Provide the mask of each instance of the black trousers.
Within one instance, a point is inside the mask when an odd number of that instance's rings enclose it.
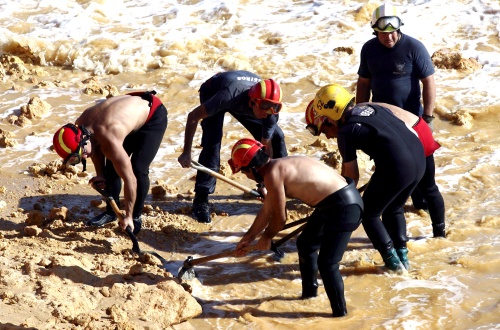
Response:
[[[167,109],[162,105],[160,105],[148,122],[137,131],[128,135],[125,139],[123,145],[124,149],[131,158],[132,169],[137,180],[137,192],[136,199],[133,210],[133,218],[141,217],[144,206],[144,203],[148,193],[150,185],[149,174],[149,168],[158,151],[168,124],[168,118]],[[122,180],[117,173],[111,161],[106,160],[105,167],[105,175],[107,187],[111,190],[111,194],[118,204],[120,194],[122,187]],[[107,212],[113,212],[111,206],[107,205]]]
[[[344,293],[344,283],[339,268],[339,262],[341,261],[353,231],[360,225],[363,211],[363,203],[358,192],[354,192],[359,196],[359,200],[357,204],[341,205],[325,209],[315,209],[301,234],[297,240],[297,244],[302,282],[303,286],[317,285],[317,275],[319,270],[334,316],[346,309],[346,305]],[[354,184],[347,189],[356,189]],[[332,197],[343,197],[333,194]]]

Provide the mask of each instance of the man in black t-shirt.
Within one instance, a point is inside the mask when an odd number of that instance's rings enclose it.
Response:
[[[287,156],[284,134],[277,124],[279,113],[282,107],[282,92],[278,83],[272,79],[263,80],[258,76],[250,72],[241,70],[218,73],[202,84],[199,91],[200,97],[200,105],[191,111],[188,115],[185,132],[184,149],[178,160],[182,167],[187,168],[191,166],[191,153],[193,138],[200,120],[203,132],[201,142],[202,150],[199,157],[199,163],[212,170],[218,172],[220,167],[220,152],[224,121],[224,114],[229,113],[241,123],[252,135],[256,139],[264,144],[269,155],[273,158],[278,158]],[[207,223],[211,222],[208,200],[208,195],[215,191],[216,179],[208,174],[198,171],[196,176],[195,193],[193,204],[193,214],[199,222]]]
[[[356,92],[356,103],[370,102],[370,97],[372,102],[381,102],[395,105],[423,118],[432,129],[432,125],[436,94],[434,76],[434,67],[431,59],[424,45],[418,40],[402,33],[400,28],[403,24],[400,17],[398,7],[385,3],[373,12],[371,23],[375,37],[364,44],[361,51]],[[412,195],[412,200],[415,207],[419,209],[429,209],[421,191],[417,188]],[[423,107],[420,100],[422,97]],[[420,88],[422,82],[422,93]]]

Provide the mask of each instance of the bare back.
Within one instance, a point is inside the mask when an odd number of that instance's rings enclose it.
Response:
[[[346,180],[334,169],[322,162],[305,156],[291,156],[283,158],[273,159],[265,166],[264,178],[264,182],[268,191],[272,191],[278,186],[283,187],[285,196],[289,198],[296,198],[311,206],[315,206],[323,199],[347,185]]]
[[[398,118],[403,121],[410,130],[414,132],[413,128],[412,127],[418,122],[419,118],[419,117],[414,114],[399,107],[390,104],[379,102],[374,102],[371,104],[376,104],[380,106],[384,107],[388,109]]]
[[[76,122],[77,125],[83,125],[94,133],[94,138],[98,143],[102,143],[106,139],[111,139],[117,141],[123,141],[127,135],[141,128],[146,122],[150,109],[148,101],[136,96],[124,95],[110,98],[87,109],[83,112]]]

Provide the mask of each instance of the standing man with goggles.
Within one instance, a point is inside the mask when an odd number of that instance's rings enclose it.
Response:
[[[272,79],[263,80],[258,76],[247,71],[229,71],[216,74],[201,85],[199,92],[200,104],[188,114],[185,131],[184,149],[178,160],[182,167],[187,168],[191,166],[191,154],[194,135],[200,120],[203,132],[201,140],[202,151],[199,156],[199,163],[212,170],[218,172],[220,167],[220,153],[225,113],[229,113],[241,123],[252,135],[256,140],[261,141],[271,158],[278,158],[287,156],[287,152],[283,133],[277,124],[282,106],[282,92],[278,83]],[[195,197],[193,201],[193,215],[199,222],[210,223],[211,219],[208,201],[208,195],[215,192],[216,179],[208,174],[198,171],[196,176],[195,191]]]
[[[90,179],[89,183],[96,184],[102,189],[106,189],[111,195],[115,201],[119,201],[120,192],[122,187],[122,179],[124,186],[125,216],[120,225],[124,230],[129,225],[136,235],[140,230],[142,225],[142,213],[149,188],[149,168],[159,148],[168,123],[167,110],[159,99],[155,96],[156,91],[149,92],[136,92],[126,95],[112,97],[85,110],[74,124],[67,124],[58,130],[53,137],[53,146],[58,155],[64,159],[64,164],[76,165],[81,161],[86,171],[86,158],[91,157],[96,171],[96,176]],[[86,223],[90,226],[101,226],[117,219],[112,207],[108,204],[105,212],[93,218]]]
[[[372,102],[383,102],[397,106],[423,118],[433,130],[433,113],[435,106],[436,93],[434,77],[434,67],[430,56],[425,47],[420,41],[402,33],[399,28],[403,25],[397,7],[390,4],[384,4],[373,11],[371,25],[376,37],[365,43],[361,50],[356,93],[356,103],[370,102],[370,97]],[[419,209],[428,209],[427,203],[421,191],[417,188],[412,195],[413,205]],[[420,81],[422,85],[422,93],[420,87]],[[420,100],[422,96],[423,106]]]

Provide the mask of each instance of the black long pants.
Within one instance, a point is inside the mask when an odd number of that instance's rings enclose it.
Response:
[[[417,186],[418,189],[427,202],[428,207],[431,220],[433,225],[440,225],[445,223],[445,207],[444,200],[435,181],[435,163],[433,155],[429,155],[431,156],[426,157],[426,167],[424,175],[421,180]]]
[[[150,185],[149,174],[149,168],[158,151],[168,124],[167,109],[161,104],[155,111],[149,121],[136,132],[129,134],[125,139],[123,145],[124,149],[131,158],[132,169],[137,180],[137,192],[136,199],[133,210],[133,217],[136,218],[141,216]],[[117,173],[111,161],[106,160],[105,169],[105,176],[107,185],[111,190],[111,194],[118,204],[120,194],[122,187],[122,180]],[[107,205],[107,212],[113,212],[111,206]]]
[[[406,231],[406,221],[403,208],[411,193],[420,181],[425,171],[423,154],[422,158],[418,158],[419,162],[412,167],[405,168],[384,168],[381,166],[377,166],[363,195],[364,207],[363,226],[367,235],[371,241],[375,249],[379,251],[382,256],[386,254],[391,248],[404,248],[408,239]]]
[[[344,293],[344,283],[339,268],[339,263],[342,259],[352,233],[360,223],[362,214],[362,208],[356,204],[351,204],[338,209],[333,208],[326,211],[315,210],[308,221],[304,229],[297,240],[297,244],[302,282],[306,286],[317,282],[318,269],[322,279],[324,287],[330,302],[333,314],[335,315],[346,309],[346,305]],[[344,231],[345,225],[351,227],[349,231]]]

